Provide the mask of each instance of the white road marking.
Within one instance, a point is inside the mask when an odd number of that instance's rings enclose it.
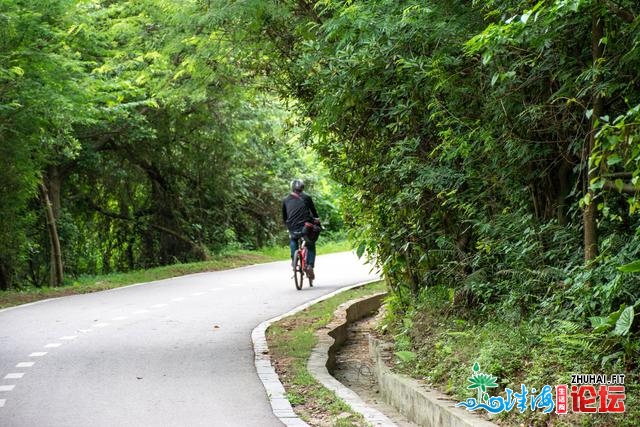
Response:
[[[138,310],[133,313],[135,314],[139,314],[148,313],[149,311],[150,310],[143,309],[142,310]]]
[[[183,297],[176,297],[178,298],[174,298],[170,301],[174,301],[176,302],[185,300],[185,298]]]
[[[93,327],[98,328],[103,328],[109,325],[109,323],[103,322],[99,322],[101,323],[97,323],[93,325]]]
[[[241,287],[242,285],[243,284],[235,283],[234,284],[230,284],[229,287]]]
[[[65,336],[58,338],[61,340],[66,340],[68,341],[76,339],[78,337],[75,335],[71,336]]]
[[[166,306],[169,304],[162,303],[160,304],[156,304],[150,307],[153,308],[161,308]]]
[[[128,319],[128,317],[126,316],[117,316],[119,317],[115,317],[111,320],[115,321],[119,321]]]
[[[21,362],[16,365],[17,369],[18,368],[32,367],[35,363],[36,362]]]
[[[213,292],[220,291],[223,289],[219,287],[216,287],[214,288],[209,289],[209,291]]]
[[[84,333],[92,332],[91,331],[91,329],[80,329],[77,331]]]
[[[36,363],[34,362],[20,362],[14,367],[19,368],[24,368],[31,367]]]
[[[200,296],[206,294],[203,292],[195,292],[197,293],[192,293],[191,296]]]
[[[15,387],[15,385],[0,385],[0,392],[7,391],[12,391]]]
[[[44,346],[46,348],[56,348],[61,346],[63,344],[59,343],[49,343]]]
[[[19,379],[23,377],[24,375],[24,373],[9,373],[3,378],[6,379]]]
[[[34,352],[29,355],[29,357],[41,357],[47,354],[47,352]]]
[[[6,399],[0,399],[0,407],[4,407],[6,403]]]

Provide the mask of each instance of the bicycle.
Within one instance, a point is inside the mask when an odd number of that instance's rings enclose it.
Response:
[[[297,290],[301,290],[303,286],[304,277],[307,276],[310,287],[313,287],[313,279],[306,275],[306,270],[307,266],[306,264],[308,249],[306,245],[306,240],[301,236],[297,238],[298,244],[298,249],[294,252],[293,263],[292,267],[293,267],[294,282]]]

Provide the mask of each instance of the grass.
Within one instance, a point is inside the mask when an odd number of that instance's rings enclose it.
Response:
[[[317,244],[317,254],[319,255],[352,250],[351,245],[347,240],[333,241],[321,241]],[[259,253],[268,257],[280,260],[284,260],[290,257],[290,250],[288,246],[281,246],[277,247],[272,247],[261,249]]]
[[[333,314],[339,305],[347,301],[386,290],[386,285],[382,281],[344,292],[273,324],[267,331],[267,339],[272,361],[285,388],[286,392],[295,412],[310,425],[327,425],[349,427],[358,427],[367,425],[362,416],[354,412],[332,392],[316,382],[306,368],[311,352],[317,343],[316,332],[324,327],[332,320]]]
[[[51,298],[106,290],[138,283],[142,283],[196,273],[229,269],[255,264],[289,259],[289,247],[283,246],[263,249],[259,251],[233,250],[212,256],[210,260],[201,262],[177,264],[135,271],[93,276],[82,276],[67,280],[67,284],[59,287],[26,287],[14,290],[0,291],[0,308],[4,308]],[[323,242],[321,239],[317,249],[318,255],[350,250],[350,244],[346,241],[329,241]]]

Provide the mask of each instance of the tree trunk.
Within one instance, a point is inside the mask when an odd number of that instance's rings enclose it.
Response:
[[[52,203],[51,202],[49,196],[49,192],[44,182],[40,182],[39,184],[42,197],[42,201],[44,206],[49,237],[50,237],[51,255],[51,267],[50,286],[60,286],[63,281],[63,269],[61,247],[57,230],[57,224]]]
[[[604,101],[598,90],[598,85],[602,78],[598,73],[594,82],[593,107],[590,130],[583,157],[583,165],[587,166],[586,181],[586,192],[589,203],[585,205],[583,212],[584,242],[584,257],[586,265],[591,265],[598,255],[597,209],[597,205],[594,199],[596,195],[590,187],[590,183],[597,176],[596,171],[589,167],[589,159],[595,144],[596,123],[604,113]],[[600,60],[603,56],[603,46],[600,41],[604,35],[604,25],[602,20],[598,11],[594,11],[592,18],[592,50],[593,66],[598,69]]]
[[[9,268],[4,265],[6,264],[2,261],[0,261],[0,290],[1,290],[5,291],[9,289],[11,285],[11,280],[10,278],[11,276],[9,272]]]
[[[58,166],[50,166],[47,171],[48,179],[48,191],[54,217],[57,224],[60,218],[61,208],[61,194],[62,178]]]
[[[557,173],[558,191],[556,202],[556,208],[557,210],[556,215],[559,225],[564,226],[568,225],[567,210],[567,204],[566,199],[570,191],[569,177],[570,169],[569,161],[564,157],[563,157]]]

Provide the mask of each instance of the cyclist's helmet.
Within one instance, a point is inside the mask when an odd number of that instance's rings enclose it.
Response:
[[[304,183],[302,180],[298,179],[294,179],[291,183],[291,190],[294,192],[302,192],[304,189]]]

